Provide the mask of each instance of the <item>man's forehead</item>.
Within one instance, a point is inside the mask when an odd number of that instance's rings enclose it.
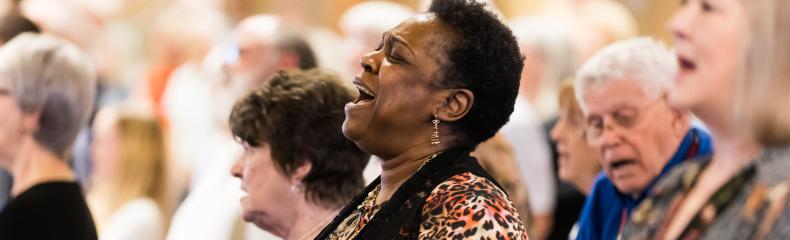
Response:
[[[611,110],[615,110],[620,108],[631,107],[631,108],[639,106],[646,101],[652,100],[646,96],[643,88],[640,84],[633,81],[625,80],[620,80],[597,85],[590,86],[584,95],[586,106],[590,111],[599,110],[604,111]]]

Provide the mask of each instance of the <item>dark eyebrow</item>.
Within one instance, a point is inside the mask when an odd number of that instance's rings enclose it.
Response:
[[[387,39],[390,43],[391,46],[395,44],[393,43],[399,43],[405,46],[410,52],[413,57],[415,55],[413,51],[407,42],[402,38],[400,36],[394,35],[390,32],[387,32],[388,38]]]

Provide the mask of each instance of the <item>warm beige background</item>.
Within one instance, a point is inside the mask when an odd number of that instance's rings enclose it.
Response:
[[[268,12],[303,16],[305,23],[321,25],[333,29],[337,29],[336,23],[341,14],[349,7],[365,0],[232,0],[227,3],[228,10],[234,13],[235,18],[261,12]],[[640,29],[640,35],[653,36],[661,39],[668,40],[669,34],[665,27],[667,21],[680,4],[680,0],[617,0],[623,3],[632,11],[638,22]],[[493,0],[500,8],[507,17],[514,17],[523,14],[536,13],[550,5],[572,0]],[[417,9],[421,0],[390,0]]]

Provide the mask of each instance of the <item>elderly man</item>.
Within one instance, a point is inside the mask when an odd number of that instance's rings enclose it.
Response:
[[[671,108],[666,101],[666,92],[677,70],[677,64],[673,53],[662,44],[648,38],[640,38],[615,43],[595,55],[580,69],[576,81],[578,88],[576,95],[586,118],[585,137],[599,155],[604,172],[596,180],[580,217],[578,239],[617,239],[632,210],[649,194],[654,184],[674,167],[689,159],[711,153],[711,141],[709,136],[701,130],[691,126],[691,117],[689,111]]]

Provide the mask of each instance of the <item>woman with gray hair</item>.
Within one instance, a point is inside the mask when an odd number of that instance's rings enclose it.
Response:
[[[0,111],[3,115],[0,119],[0,164],[11,172],[14,182],[12,188],[13,198],[0,214],[0,239],[97,239],[96,232],[92,218],[74,174],[66,160],[74,140],[89,116],[94,100],[96,72],[91,60],[75,46],[50,35],[24,34],[13,39],[0,49]]]

